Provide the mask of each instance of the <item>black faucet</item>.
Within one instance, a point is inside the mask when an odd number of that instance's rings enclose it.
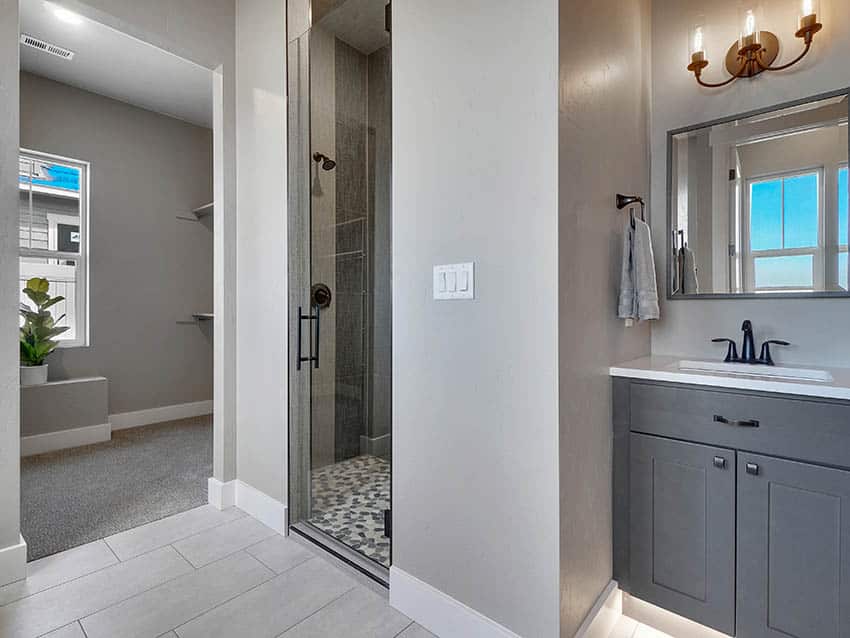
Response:
[[[745,320],[741,328],[744,333],[741,356],[738,356],[736,343],[732,339],[724,338],[714,338],[711,342],[718,343],[728,343],[727,355],[723,362],[754,364],[753,365],[761,364],[771,366],[775,365],[770,352],[770,344],[789,346],[789,342],[781,340],[767,340],[762,344],[760,356],[756,359],[752,323],[750,320]]]
[[[740,361],[746,363],[755,363],[756,361],[755,348],[753,334],[752,324],[750,320],[745,320],[742,325],[741,329],[744,334]]]

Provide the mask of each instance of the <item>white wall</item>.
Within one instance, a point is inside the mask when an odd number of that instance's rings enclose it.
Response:
[[[395,0],[393,7],[393,467],[393,570],[402,570],[522,636],[555,636],[558,631],[558,610],[557,169],[557,1],[466,0]],[[476,263],[476,300],[437,302],[432,299],[432,266],[469,260]],[[442,627],[438,614],[415,618],[446,637],[462,633],[460,627]],[[391,601],[398,603],[393,594],[398,571],[391,573]]]
[[[286,26],[285,3],[277,0],[238,0],[236,10],[237,126],[238,200],[237,279],[240,319],[237,329],[237,378],[238,478],[280,502],[287,501],[287,341],[289,318],[287,313],[286,98]]]
[[[653,4],[652,63],[652,191],[653,235],[660,281],[664,279],[666,251],[666,131],[673,129],[850,86],[850,5],[844,0],[821,0],[824,30],[816,36],[810,56],[797,67],[781,73],[763,74],[752,80],[739,80],[725,89],[701,89],[687,70],[687,32],[697,14],[704,13],[712,30],[706,35],[710,65],[704,74],[705,81],[717,81],[726,75],[721,60],[736,36],[736,0],[721,0],[707,4],[699,0],[655,0]],[[776,350],[775,359],[787,363],[850,366],[850,341],[845,337],[850,300],[680,300],[662,303],[662,319],[652,327],[652,353],[716,358],[724,354],[708,340],[716,335],[740,338],[741,321],[747,317],[754,322],[757,339],[782,338],[791,341],[795,346]],[[791,0],[778,0],[766,4],[765,28],[779,35],[784,52],[779,62],[792,58],[800,48],[800,41],[792,36],[798,2]]]
[[[20,398],[19,393],[18,294],[18,173],[17,168],[19,141],[18,0],[0,0],[0,81],[0,513],[0,552],[19,543],[19,466]],[[0,586],[17,577],[16,571],[20,569],[20,554],[11,563],[0,560]]]

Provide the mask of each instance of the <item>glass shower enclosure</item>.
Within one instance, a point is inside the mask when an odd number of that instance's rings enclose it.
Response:
[[[319,543],[380,580],[385,580],[391,557],[391,288],[390,269],[391,55],[387,0],[289,0],[288,87],[289,219],[290,459],[290,523],[293,530]]]

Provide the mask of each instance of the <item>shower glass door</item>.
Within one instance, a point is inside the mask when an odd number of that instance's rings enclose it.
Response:
[[[312,5],[312,26],[290,44],[290,211],[303,211],[290,220],[290,244],[293,374],[296,378],[290,389],[292,478],[293,521],[332,538],[383,568],[390,565],[390,425],[391,421],[390,202],[391,121],[389,33],[384,29],[385,2],[347,1]],[[300,175],[293,176],[293,163]]]

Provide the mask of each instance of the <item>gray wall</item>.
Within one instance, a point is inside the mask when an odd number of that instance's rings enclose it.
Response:
[[[90,347],[60,348],[49,359],[51,380],[103,375],[110,380],[109,412],[118,413],[212,399],[212,325],[192,322],[192,312],[210,312],[213,307],[213,245],[211,217],[201,222],[176,219],[177,215],[192,217],[190,210],[212,200],[212,131],[27,73],[21,73],[21,146],[90,162]]]
[[[591,3],[561,2],[559,38],[560,62],[559,171],[559,259],[560,521],[561,636],[572,637],[612,576],[612,516],[611,493],[612,468],[611,387],[606,367],[615,362],[648,354],[650,349],[649,324],[628,328],[616,318],[623,230],[628,215],[614,208],[615,192],[646,196],[648,188],[648,96],[645,69],[648,57],[649,0],[599,0]]]
[[[19,543],[19,476],[20,424],[18,308],[18,174],[17,170],[19,141],[18,0],[0,0],[0,59],[4,60],[0,68],[0,513],[0,550]],[[14,576],[0,572],[0,585],[7,583]]]
[[[711,29],[707,43],[709,58],[712,63],[705,72],[705,81],[716,81],[725,76],[721,61],[723,54],[736,37],[736,0],[722,0],[708,4],[699,0],[654,0],[652,14],[652,118],[651,122],[653,234],[658,271],[663,274],[666,254],[666,131],[786,101],[850,86],[850,11],[846,2],[839,0],[824,0],[821,4],[824,28],[816,37],[810,56],[795,68],[782,73],[764,74],[751,81],[741,80],[722,90],[700,89],[686,69],[685,36],[696,14],[705,14]],[[661,318],[652,328],[652,353],[717,358],[724,353],[708,340],[715,336],[740,337],[741,320],[748,318],[754,321],[757,339],[784,338],[795,344],[792,348],[777,349],[775,357],[780,362],[819,365],[847,366],[850,361],[850,341],[845,337],[850,300],[780,300],[680,301],[662,303]],[[789,59],[800,49],[800,41],[792,36],[797,2],[769,3],[764,27],[780,36],[784,52],[780,61]]]
[[[557,4],[552,0],[395,1],[393,5],[393,356],[393,568],[403,570],[523,636],[551,637],[558,633],[558,583],[557,214]],[[432,267],[470,260],[476,263],[475,301],[436,302],[432,297]]]

